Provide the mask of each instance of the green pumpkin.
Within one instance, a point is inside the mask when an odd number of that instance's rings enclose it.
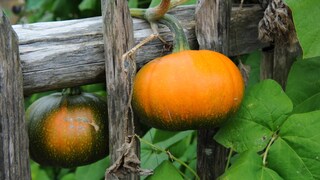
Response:
[[[30,155],[32,159],[40,164],[45,165],[69,168],[89,164],[104,158],[108,153],[108,126],[107,103],[99,97],[93,94],[81,92],[79,88],[69,88],[60,93],[55,93],[41,98],[34,102],[27,110],[26,117],[28,125],[29,147]]]

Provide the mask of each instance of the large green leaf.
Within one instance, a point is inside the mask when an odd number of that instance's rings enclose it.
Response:
[[[248,91],[237,114],[223,125],[222,126],[215,136],[215,140],[227,147],[234,149],[237,152],[242,152],[248,150],[260,151],[264,149],[271,138],[272,134],[276,131],[287,118],[287,114],[291,112],[293,107],[291,102],[287,95],[284,93],[279,84],[272,80],[265,80],[258,84]]]
[[[259,156],[256,152],[252,151],[246,151],[240,154],[240,155],[231,167],[218,179],[223,180],[237,180],[241,179],[246,180],[281,180],[282,178],[274,171],[264,166],[263,165],[261,156]]]
[[[308,60],[299,60],[295,62],[292,66],[288,76],[288,79],[286,87],[286,91],[287,95],[291,98],[292,101],[295,106],[301,103],[312,96],[320,92],[320,57],[316,58],[315,58]]]
[[[320,110],[320,92],[318,93],[313,96],[312,96],[301,103],[294,107],[293,113],[302,113],[318,110]]]
[[[183,180],[183,179],[178,170],[170,161],[166,160],[167,161],[163,161],[154,171],[154,174],[148,177],[147,180],[161,180],[166,179],[179,180]]]
[[[297,180],[301,179],[306,180],[311,180],[320,179],[320,111],[314,111],[307,113],[299,114],[295,114],[289,117],[287,121],[283,125],[280,130],[278,139],[275,142],[271,147],[267,158],[269,167],[278,172],[281,177],[288,180]]]
[[[298,38],[300,43],[303,50],[303,54],[304,58],[308,58],[313,57],[320,56],[320,19],[319,21],[320,13],[320,5],[319,0],[284,0],[291,9],[294,22]]]

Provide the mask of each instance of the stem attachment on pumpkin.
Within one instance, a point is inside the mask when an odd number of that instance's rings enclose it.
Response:
[[[186,36],[180,23],[174,16],[166,14],[167,11],[172,8],[185,2],[187,1],[185,0],[175,0],[171,2],[169,1],[171,0],[162,0],[160,4],[157,6],[153,8],[144,9],[138,8],[131,8],[130,11],[132,17],[140,18],[146,20],[150,23],[153,34],[148,37],[143,41],[141,42],[129,51],[127,52],[123,55],[123,59],[128,56],[130,56],[136,52],[138,48],[151,41],[156,38],[158,38],[163,44],[168,45],[168,43],[163,39],[161,37],[158,32],[158,27],[155,21],[159,21],[160,23],[164,24],[169,27],[169,29],[173,32],[174,36],[174,45],[173,52],[179,52],[184,50],[188,50],[190,49]]]
[[[78,87],[72,87],[63,89],[62,91],[62,95],[72,96],[73,95],[80,95],[82,91],[81,92],[81,88],[77,86]]]
[[[166,25],[173,33],[174,35],[174,43],[173,52],[179,52],[185,50],[189,50],[190,48],[187,38],[184,32],[183,28],[178,19],[176,19],[173,15],[165,14],[163,17],[159,22]]]

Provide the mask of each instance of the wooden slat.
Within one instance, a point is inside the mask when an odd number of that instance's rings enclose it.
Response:
[[[19,25],[15,25],[14,28],[19,37],[19,44],[21,61],[23,66],[24,88],[25,96],[32,93],[91,83],[104,82],[104,55],[101,17],[95,17],[86,19],[52,22]],[[263,15],[263,11],[258,4],[241,9],[234,7],[232,11],[232,16],[230,37],[229,54],[231,56],[248,53],[252,51],[265,46],[257,38],[257,24]],[[171,13],[175,14],[185,28],[185,30],[192,48],[197,48],[198,46],[195,36],[195,22],[194,20],[195,6],[184,6],[175,8]],[[137,63],[138,67],[155,58],[163,55],[169,53],[163,49],[163,45],[157,40],[146,45],[137,52]],[[133,27],[134,31],[135,43],[140,41],[152,33],[148,23],[142,20],[134,19]],[[161,35],[171,43],[172,37],[167,27],[161,26],[159,30]],[[123,35],[119,32],[119,36]]]
[[[24,179],[27,180],[31,179],[30,173],[28,149],[28,141],[24,117],[24,104],[23,91],[22,72],[20,63],[17,37],[12,28],[8,20],[0,9],[0,84],[0,180]]]
[[[105,179],[111,180],[121,178],[133,180],[139,178],[132,169],[127,167],[131,165],[133,169],[140,165],[133,162],[139,161],[136,154],[140,154],[138,143],[135,139],[129,137],[135,137],[134,134],[133,114],[131,106],[131,99],[133,79],[136,70],[134,57],[122,58],[123,54],[128,51],[134,46],[133,27],[132,19],[130,15],[128,5],[126,0],[101,0],[102,9],[103,35],[104,49],[106,81],[108,96],[107,100],[108,104],[109,148],[110,163],[112,164],[107,171]],[[134,157],[138,159],[131,159]],[[126,163],[131,162],[130,165]]]

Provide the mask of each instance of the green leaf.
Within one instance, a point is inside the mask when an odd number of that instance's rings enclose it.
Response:
[[[152,128],[145,134],[146,135],[142,138],[150,142],[155,145],[164,149],[168,149],[171,146],[185,138],[193,133],[195,131],[191,130],[178,132],[166,131],[153,128]],[[149,146],[145,144],[142,144],[142,147]]]
[[[138,0],[129,0],[128,4],[129,8],[138,8]]]
[[[196,172],[197,159],[194,159],[187,165],[194,170]],[[190,179],[195,179],[195,176],[190,170],[186,169],[185,174],[186,177],[190,177],[189,178]],[[186,178],[184,178],[186,179],[188,179]]]
[[[189,160],[195,158],[196,158],[196,137],[194,136],[195,132],[191,134],[178,142],[169,147],[169,150],[171,154],[178,158],[182,160]]]
[[[297,107],[294,107],[293,113],[302,113],[318,110],[320,110],[320,92],[318,93],[313,96],[312,96],[296,106]]]
[[[154,169],[162,163],[163,161],[168,160],[168,158],[167,154],[154,150],[150,148],[146,149],[147,148],[141,148],[141,167],[144,169],[149,169],[153,170]]]
[[[161,1],[162,0],[152,0],[149,6],[150,7],[154,7],[158,5]]]
[[[79,11],[78,7],[80,3],[80,1],[73,1],[59,0],[55,0],[53,5],[51,6],[51,10],[53,13],[56,19],[59,20],[74,19],[78,17]]]
[[[35,10],[41,8],[46,2],[46,0],[28,0],[26,4],[27,11],[28,10]]]
[[[259,156],[256,152],[252,151],[246,151],[242,153],[241,153],[237,159],[232,165],[222,176],[217,179],[222,180],[239,180],[239,178],[249,180],[281,180],[282,178],[274,171],[264,166],[263,165],[261,156]]]
[[[95,9],[97,1],[95,0],[83,0],[79,5],[79,9],[82,11],[87,10],[91,10]]]
[[[42,170],[40,170],[35,177],[34,180],[50,180],[49,176],[47,175],[46,171]]]
[[[288,76],[288,79],[286,87],[286,92],[289,97],[290,97],[294,105],[295,106],[301,103],[312,96],[320,92],[320,61],[320,57],[316,58],[315,58],[307,60],[299,60],[295,62],[292,66]]]
[[[61,178],[61,180],[77,180],[75,174],[74,173],[70,173],[66,175]]]
[[[44,170],[41,169],[39,164],[34,162],[35,161],[31,161],[30,163],[31,169],[31,176],[33,180],[50,180],[50,179]]]
[[[177,143],[191,135],[195,131],[189,130],[190,131],[173,132],[165,131],[153,128],[152,128],[144,135],[143,139],[155,145],[156,146],[166,150],[168,149]],[[147,144],[141,143],[141,167],[145,169],[154,169],[165,160],[169,159],[168,158],[167,154],[164,153],[160,151],[157,151]]]
[[[250,67],[249,79],[247,83],[247,88],[245,89],[249,89],[254,85],[260,82],[260,65],[261,55],[261,51],[256,51],[246,55],[240,57],[240,59],[244,65],[246,65]]]
[[[163,161],[154,171],[154,174],[145,178],[148,180],[161,180],[166,179],[179,180],[183,180],[183,179],[179,172],[176,168],[170,161],[166,160],[167,161]]]
[[[246,95],[239,110],[235,116],[222,125],[222,126],[215,136],[215,140],[226,147],[231,148],[237,152],[242,152],[248,150],[260,151],[264,149],[271,138],[273,133],[278,129],[287,118],[287,114],[292,111],[292,104],[289,98],[283,91],[279,84],[272,80],[265,80],[251,88]]]
[[[320,179],[320,130],[320,111],[315,111],[307,113],[299,114],[295,114],[289,117],[287,121],[283,125],[280,130],[278,139],[275,142],[271,147],[267,158],[268,166],[279,173],[279,175],[288,180],[295,179],[311,180]]]
[[[78,167],[77,168],[75,172],[75,178],[78,180],[99,179],[101,179],[105,176],[105,172],[107,168],[108,168],[110,164],[110,160],[109,155],[108,157],[89,165]]]
[[[72,177],[67,174],[73,174],[73,178],[74,180],[75,178],[74,174],[75,175],[73,172],[73,169],[63,168],[59,168],[58,173],[59,171],[58,175],[56,175],[58,180],[59,179],[66,177],[64,178],[69,178],[71,179]]]
[[[291,8],[292,14],[298,39],[303,50],[303,57],[306,58],[320,56],[320,22],[318,18],[320,15],[320,4],[318,0],[285,0],[286,4]]]

